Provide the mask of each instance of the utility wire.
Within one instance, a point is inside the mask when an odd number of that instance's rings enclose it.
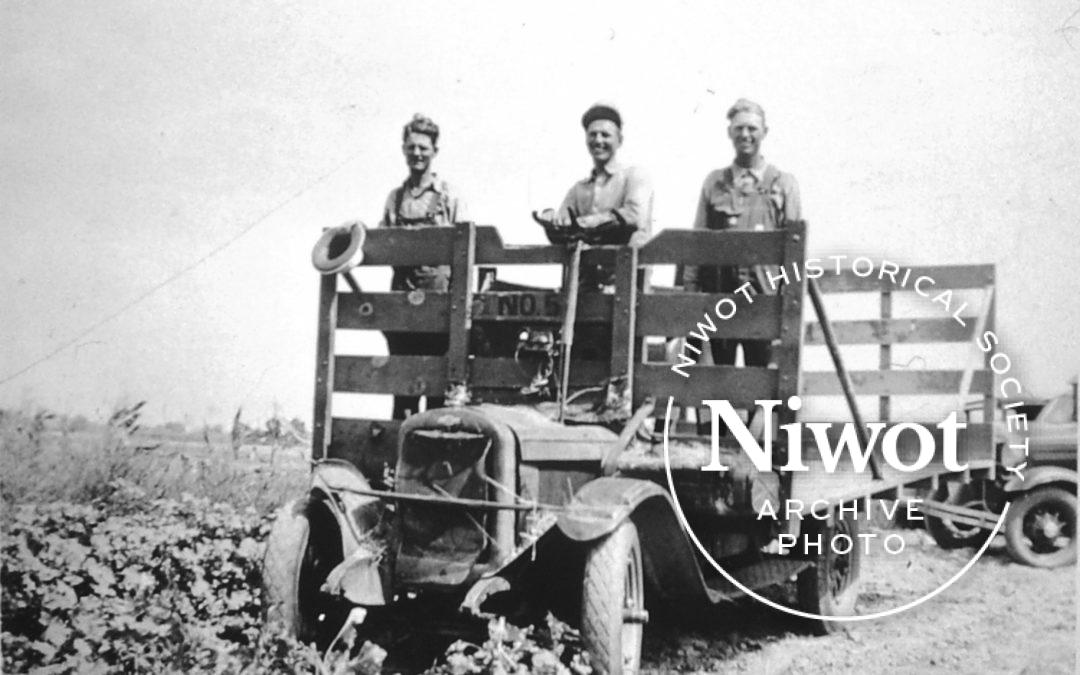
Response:
[[[0,381],[0,385],[4,385],[54,357],[74,345],[87,335],[130,310],[158,291],[194,270],[233,244],[275,214],[297,199],[324,182],[360,154],[358,152],[348,156],[328,171],[318,176],[304,187],[286,198],[249,223],[231,237],[202,256],[173,273],[138,296],[87,327],[49,352],[12,373],[4,376]]]

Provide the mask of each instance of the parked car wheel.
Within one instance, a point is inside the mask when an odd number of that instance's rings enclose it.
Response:
[[[582,596],[582,638],[590,654],[592,667],[598,675],[632,674],[640,671],[640,666],[644,624],[647,620],[644,598],[644,579],[641,548],[636,527],[629,521],[625,521],[613,532],[595,545],[586,556]]]
[[[299,498],[278,510],[269,535],[262,568],[264,618],[269,626],[277,626],[304,643],[315,643],[318,648],[325,649],[343,625],[349,610],[348,605],[319,591],[329,572],[342,560],[340,532],[332,515],[322,503]]]
[[[815,550],[813,557],[814,564],[799,574],[796,581],[796,587],[799,609],[823,616],[846,616],[854,614],[859,590],[862,551],[858,537],[859,525],[857,514],[848,513],[840,514],[835,511],[828,521],[812,519],[803,520],[804,537],[812,543],[821,542],[820,553],[815,548],[803,550]],[[840,622],[816,619],[810,622],[811,629],[820,636],[840,631],[844,625]],[[839,534],[846,536],[835,540],[843,544],[835,547],[831,544]],[[845,550],[849,541],[850,548],[839,554],[836,549]]]
[[[960,523],[947,518],[925,515],[926,528],[940,548],[949,550],[983,545],[989,533],[981,527]],[[978,495],[976,487],[972,484],[954,484],[950,490],[950,484],[942,482],[931,496],[930,500],[950,505],[985,510],[984,502]]]
[[[1031,566],[1047,568],[1057,567],[1075,563],[1077,559],[1076,525],[1077,517],[1077,496],[1059,487],[1040,487],[1026,493],[1014,502],[1009,509],[1005,525],[1005,537],[1008,550],[1015,560]]]

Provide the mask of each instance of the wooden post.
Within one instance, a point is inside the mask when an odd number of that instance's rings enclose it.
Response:
[[[312,460],[326,459],[331,438],[332,412],[332,393],[334,377],[334,348],[338,309],[337,274],[331,274],[322,276],[320,284],[316,358],[312,445]]]
[[[473,289],[472,276],[475,258],[476,230],[475,224],[471,222],[455,224],[455,234],[453,242],[450,292],[449,333],[447,360],[447,381],[449,388],[467,384],[469,371],[468,352],[471,329]]]
[[[569,264],[564,267],[563,289],[565,300],[564,318],[560,338],[561,364],[559,386],[559,398],[558,419],[560,423],[564,420],[569,389],[569,382],[577,311],[578,295],[580,284],[580,273],[581,257],[584,246],[581,240],[576,240],[571,251]]]
[[[880,317],[883,325],[887,326],[892,317],[892,290],[883,287],[880,297]],[[891,369],[892,356],[891,343],[883,342],[879,348],[879,368],[886,371]],[[885,422],[890,420],[891,413],[890,398],[889,394],[884,394],[879,397],[879,420]]]
[[[864,448],[870,447],[868,432],[856,401],[852,383],[842,359],[836,339],[826,314],[820,289],[815,279],[809,279],[808,284],[810,296],[821,326],[823,336],[833,361],[834,367],[854,422],[860,442]],[[869,463],[874,479],[879,481],[882,477],[876,456],[869,454]]]
[[[793,423],[797,414],[786,407],[787,399],[800,393],[802,329],[802,306],[805,288],[805,277],[801,269],[797,276],[791,272],[795,266],[802,266],[805,259],[806,237],[806,227],[803,221],[787,225],[782,268],[788,275],[788,282],[779,289],[782,300],[779,322],[779,340],[773,345],[773,355],[778,371],[777,398],[782,402],[777,416],[780,424]]]
[[[611,344],[610,377],[612,382],[622,381],[621,399],[624,403],[624,414],[629,417],[632,406],[634,359],[636,351],[637,261],[638,250],[634,247],[627,246],[617,249],[615,265],[615,295],[613,300],[611,322],[612,331]]]

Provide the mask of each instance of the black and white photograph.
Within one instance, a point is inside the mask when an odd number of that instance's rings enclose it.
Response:
[[[6,673],[600,674],[1073,673],[1080,671],[1077,564],[1080,332],[1080,1],[546,3],[227,0],[216,2],[0,0],[0,670]]]

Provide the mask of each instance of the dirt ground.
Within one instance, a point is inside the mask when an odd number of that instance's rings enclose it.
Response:
[[[644,672],[659,673],[701,673],[740,672],[770,674],[833,673],[1078,673],[1076,566],[1050,570],[1035,569],[1012,562],[998,540],[975,566],[941,594],[919,606],[889,617],[855,624],[833,636],[815,637],[796,619],[748,599],[718,607],[701,616],[655,617],[646,633]],[[903,554],[893,557],[880,555],[864,558],[863,582],[858,611],[867,614],[894,608],[916,599],[954,575],[971,559],[972,550],[944,551],[922,530],[894,530],[908,542]]]

